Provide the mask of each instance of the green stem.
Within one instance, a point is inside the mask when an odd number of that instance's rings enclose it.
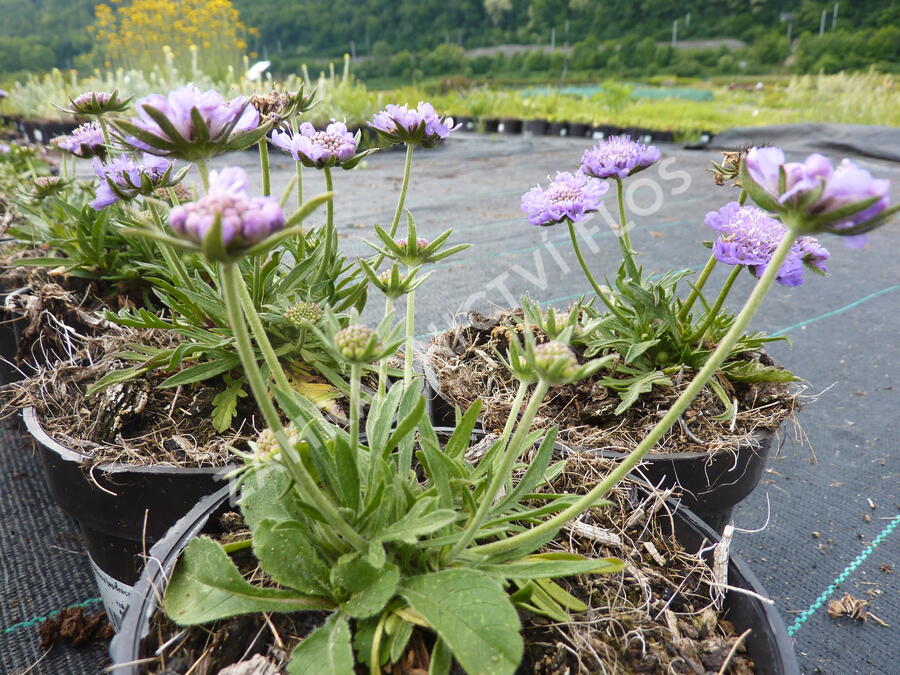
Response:
[[[748,194],[746,190],[742,189],[739,195],[738,201],[739,205],[743,206],[745,203],[748,196]]]
[[[275,435],[281,447],[283,461],[297,483],[298,492],[315,507],[327,522],[357,550],[367,550],[368,544],[342,517],[334,504],[320,489],[297,454],[296,449],[286,433],[269,394],[264,377],[259,367],[247,327],[248,314],[256,314],[252,307],[242,309],[241,296],[248,294],[245,287],[243,294],[240,289],[244,284],[236,263],[219,263],[220,282],[230,322],[234,331],[236,348],[244,369],[244,373],[265,422]]]
[[[270,165],[268,143],[265,136],[258,141],[262,179],[262,190],[263,196],[270,196],[271,192]]]
[[[687,317],[690,310],[703,288],[705,284],[716,265],[717,261],[715,254],[712,254],[698,277],[689,294],[685,300],[679,312],[678,316],[679,320],[684,321]]]
[[[383,358],[379,360],[378,377],[378,392],[379,396],[384,394],[386,390],[387,376],[387,358]],[[386,319],[393,315],[393,308],[394,300],[391,296],[386,296],[385,301],[385,307],[384,318]]]
[[[549,388],[549,383],[540,379],[510,442],[503,448],[500,457],[491,468],[490,482],[485,492],[481,497],[478,509],[458,540],[447,554],[450,559],[454,558],[471,543],[486,520],[500,490],[524,448],[520,447],[528,434],[539,407]],[[514,419],[518,413],[518,409],[512,408],[509,419]],[[517,395],[519,407],[522,401]]]
[[[469,549],[469,553],[480,556],[499,554],[539,540],[545,535],[555,532],[566,523],[579,515],[607,494],[614,486],[637,466],[660,439],[677,421],[714,375],[745,331],[775,279],[795,240],[798,232],[787,222],[788,230],[774,253],[768,266],[729,331],[699,372],[665,415],[630,454],[602,481],[586,494],[555,516],[528,531],[503,539]]]
[[[574,224],[571,220],[567,219],[571,242],[576,256],[585,276],[591,285],[595,293],[603,302],[612,313],[621,319],[624,318],[614,304],[603,291],[593,276],[582,254]]]
[[[404,169],[398,201],[389,232],[390,237],[394,238],[398,229],[401,216],[405,205],[410,177],[413,151],[415,146],[412,144],[407,144]],[[373,269],[377,270],[383,261],[385,255],[378,253],[373,264]]]
[[[331,268],[332,258],[336,241],[336,233],[334,230],[334,197],[332,196],[326,203],[326,223],[324,231],[325,243],[323,257],[323,261],[316,274],[311,288],[315,288],[329,272]],[[333,193],[333,179],[330,167],[323,167],[323,173],[325,181],[326,192]]]
[[[702,339],[707,330],[716,318],[730,291],[740,273],[743,268],[740,264],[733,267],[714,304],[707,312],[703,323],[699,329],[688,338],[686,342],[692,342],[698,339]]]
[[[302,172],[303,166],[301,162],[297,160],[296,165],[296,178],[297,200],[297,205],[299,209],[303,203],[303,183]]]
[[[283,431],[282,423],[272,401],[264,378],[259,368],[245,318],[246,310],[241,309],[240,288],[244,285],[237,265],[233,263],[220,263],[219,267],[222,290],[235,339],[236,348],[244,369],[246,378],[262,415],[268,427],[275,433]]]
[[[349,431],[351,447],[351,455],[355,462],[357,457],[359,445],[360,417],[360,396],[362,372],[362,365],[355,362],[351,364],[350,419],[350,427]]]
[[[249,325],[261,353],[270,373],[279,389],[287,392],[293,390],[275,351],[271,344],[264,326],[258,314],[247,286],[240,277],[241,272],[237,271],[238,279],[238,293]]]
[[[186,268],[181,259],[168,243],[156,240],[157,245],[168,267],[174,272],[185,289],[192,289],[192,284]],[[152,200],[148,199],[147,202],[155,223],[160,232],[166,233],[166,229],[163,223],[162,218],[155,204]]]
[[[414,329],[415,290],[411,290],[407,295],[406,302],[406,307],[405,326],[406,334],[404,358],[404,381],[407,385],[412,381],[413,373]]]
[[[198,160],[196,164],[200,178],[204,193],[208,193],[209,189],[209,169],[207,160]]]
[[[617,199],[620,221],[621,235],[618,239],[622,250],[626,268],[630,277],[635,279],[639,278],[630,239],[630,235],[627,228],[627,223],[625,209],[623,187],[623,182],[621,178],[616,175],[615,179],[617,191]]]
[[[110,138],[106,121],[101,114],[98,118],[98,122],[102,132],[104,139],[104,143],[106,147],[108,153],[111,148]]]

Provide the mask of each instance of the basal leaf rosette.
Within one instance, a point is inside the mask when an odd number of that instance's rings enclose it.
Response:
[[[154,94],[138,100],[135,105],[138,116],[130,120],[116,119],[112,121],[126,145],[151,154],[193,162],[202,161],[223,153],[247,148],[262,139],[276,122],[271,119],[260,124],[260,114],[243,95],[227,101],[215,90],[202,92],[192,84],[172,90],[168,95]]]
[[[890,184],[888,180],[874,178],[871,174],[848,159],[843,159],[835,168],[826,156],[816,153],[809,156],[802,162],[786,162],[784,152],[776,147],[755,147],[750,149],[741,164],[741,185],[760,207],[774,213],[801,234],[831,233],[843,237],[845,243],[852,248],[863,247],[866,242],[865,234],[887,223],[899,209],[900,205],[890,206]]]

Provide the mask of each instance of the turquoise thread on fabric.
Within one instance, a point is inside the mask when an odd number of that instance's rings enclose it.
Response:
[[[63,610],[55,610],[50,612],[45,616],[37,616],[25,621],[20,622],[3,629],[3,634],[8,634],[20,629],[29,627],[46,620],[60,613]],[[67,607],[64,609],[83,608],[101,602],[100,597],[94,597]]]
[[[882,531],[838,576],[825,590],[808,609],[800,614],[787,630],[789,636],[793,637],[799,629],[825,602],[828,598],[837,588],[842,583],[869,557],[874,550],[900,523],[900,516],[896,516]]]

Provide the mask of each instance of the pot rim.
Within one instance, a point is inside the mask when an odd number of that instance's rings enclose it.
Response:
[[[218,474],[236,469],[238,465],[230,462],[224,465],[216,467],[179,467],[168,465],[161,465],[139,466],[126,464],[122,462],[115,461],[96,464],[96,469],[108,474],[124,473],[157,475],[166,474],[191,475]],[[31,405],[22,410],[22,416],[27,430],[34,438],[38,442],[65,460],[79,464],[89,464],[92,458],[88,455],[65,446],[50,436],[44,429],[41,423],[36,409]]]
[[[764,428],[758,428],[751,434],[755,443],[740,446],[736,451],[724,450],[715,453],[701,452],[684,452],[670,453],[648,452],[642,461],[647,462],[681,460],[692,461],[717,457],[730,453],[735,454],[745,449],[757,449],[765,442],[775,437],[775,430]],[[431,395],[431,400],[437,397],[449,405],[454,405],[442,394],[438,385],[438,380],[430,359],[434,349],[433,342],[423,354],[420,361],[422,371],[425,377],[425,383],[431,391],[426,391],[426,396]],[[582,446],[570,445],[561,441],[556,443],[570,451],[594,454],[605,459],[622,459],[628,456],[629,452],[625,452]]]

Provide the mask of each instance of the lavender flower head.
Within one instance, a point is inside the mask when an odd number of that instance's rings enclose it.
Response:
[[[616,177],[621,179],[647,168],[660,159],[660,151],[654,146],[648,146],[632,140],[629,135],[623,136],[613,136],[601,141],[593,147],[585,151],[582,157],[581,172],[589,176],[600,178]]]
[[[721,233],[713,245],[713,253],[718,261],[728,265],[744,265],[758,278],[762,275],[779,243],[788,230],[785,226],[757,207],[740,205],[736,202],[731,202],[720,209],[706,214],[705,224]],[[804,267],[821,274],[827,273],[825,262],[830,256],[829,252],[812,237],[802,236],[795,241],[776,278],[779,283],[788,286],[798,286],[804,283]]]
[[[420,102],[417,108],[411,108],[406,105],[389,104],[383,111],[376,113],[369,126],[379,132],[380,137],[390,144],[405,143],[422,146],[428,148],[435,146],[453,132],[460,128],[460,124],[454,125],[452,117],[440,117],[429,102]]]
[[[820,154],[812,154],[803,162],[786,162],[782,149],[771,147],[756,147],[748,151],[743,167],[742,185],[756,202],[765,208],[781,213],[802,231],[811,232],[827,231],[844,237],[845,244],[853,248],[865,245],[865,233],[885,223],[896,212],[898,207],[890,208],[890,184],[888,180],[873,178],[871,174],[845,158],[835,169],[828,158]]]
[[[60,148],[67,151],[76,156],[82,158],[98,157],[104,159],[107,155],[104,134],[98,122],[94,121],[81,125],[73,130],[71,134],[55,139],[55,144]]]
[[[300,161],[307,167],[320,168],[341,165],[349,160],[357,153],[357,138],[349,132],[343,122],[332,121],[324,131],[317,131],[312,124],[305,121],[294,135],[287,131],[274,131],[271,137],[273,145],[289,153],[295,161]]]
[[[181,236],[196,243],[203,244],[218,218],[221,222],[221,244],[227,252],[232,253],[263,240],[271,234],[283,228],[285,219],[277,200],[267,197],[250,197],[247,192],[248,182],[246,173],[238,167],[229,167],[210,173],[210,188],[208,194],[197,201],[173,208],[169,215],[169,222],[173,230]]]
[[[259,113],[243,95],[229,101],[213,90],[202,92],[190,83],[172,91],[166,96],[154,93],[136,102],[138,116],[129,122],[117,119],[116,124],[127,135],[126,142],[131,146],[156,155],[176,157],[190,161],[204,160],[223,152],[244,148],[256,142],[269,129],[260,127]]]
[[[129,200],[139,195],[148,195],[157,189],[174,186],[182,176],[172,179],[173,163],[145,152],[141,164],[128,155],[119,156],[105,165],[94,158],[94,170],[100,181],[95,198],[89,205],[96,210],[100,210],[120,200]]]
[[[558,172],[546,190],[537,185],[522,196],[521,207],[531,225],[548,226],[568,220],[574,223],[584,219],[587,214],[598,210],[602,202],[602,198],[609,189],[609,185],[581,173],[573,174],[566,172]]]

